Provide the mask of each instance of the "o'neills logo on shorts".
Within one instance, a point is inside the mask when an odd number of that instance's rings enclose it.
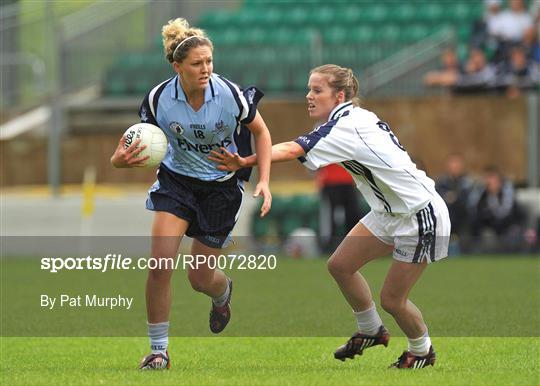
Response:
[[[169,124],[169,128],[173,131],[177,133],[178,135],[182,135],[184,132],[184,130],[182,126],[177,122],[172,122]]]
[[[407,253],[404,251],[396,248],[395,251],[398,254],[402,256],[407,257]]]

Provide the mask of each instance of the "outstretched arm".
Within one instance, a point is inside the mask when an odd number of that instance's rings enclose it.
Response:
[[[257,165],[258,161],[258,155],[254,154],[244,158],[239,156],[238,153],[232,154],[225,148],[221,148],[221,153],[216,151],[211,151],[212,155],[209,159],[220,164],[216,167],[220,170],[229,171],[234,171],[246,167],[251,167]],[[303,148],[295,142],[291,141],[277,144],[271,147],[271,162],[281,162],[294,160],[306,154]]]

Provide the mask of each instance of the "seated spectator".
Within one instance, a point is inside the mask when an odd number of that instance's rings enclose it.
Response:
[[[532,15],[534,25],[525,32],[524,44],[527,49],[529,57],[536,63],[540,63],[540,0],[537,0],[531,3],[530,11],[531,17]]]
[[[537,27],[532,27],[528,30],[526,32],[523,43],[526,50],[528,56],[534,63],[539,64],[540,62],[540,22],[538,27],[539,31],[537,31]]]
[[[522,41],[526,30],[533,25],[533,21],[532,16],[528,13],[523,0],[510,0],[509,4],[510,8],[502,12],[499,21],[495,24],[491,34],[503,41],[514,43],[518,43]]]
[[[492,36],[496,34],[493,32],[498,30],[499,26],[498,26],[501,20],[501,16],[503,15],[501,5],[501,0],[485,0],[486,11],[484,20],[486,25],[487,33]]]
[[[489,33],[499,40],[499,44],[495,60],[498,62],[504,60],[508,57],[511,46],[517,44],[522,43],[525,36],[526,31],[533,26],[533,17],[528,13],[523,0],[510,0],[509,3],[510,8],[502,12],[500,18],[494,26],[493,30]]]
[[[495,74],[496,76],[495,68],[492,64],[488,62],[482,49],[472,47],[469,51],[469,56],[464,66],[464,71],[457,79],[453,86],[454,91],[458,91],[462,92],[467,91],[477,91],[484,90],[487,88],[492,87],[495,82]]]
[[[455,48],[447,48],[442,52],[441,59],[442,69],[438,71],[433,71],[426,74],[424,78],[424,83],[429,86],[450,86],[454,84],[459,76],[462,70],[457,55]]]
[[[485,11],[482,19],[477,20],[473,23],[471,37],[469,42],[470,46],[477,47],[483,47],[492,52],[496,50],[498,42],[494,35],[493,31],[498,30],[498,23],[500,22],[502,13],[501,10],[501,0],[485,0],[484,3],[485,7]]]
[[[533,19],[534,27],[536,28],[538,35],[538,40],[540,40],[540,0],[536,0],[531,2],[530,9],[530,13]]]
[[[488,243],[496,250],[503,251],[511,251],[521,247],[524,213],[517,204],[514,189],[512,182],[504,178],[496,168],[491,166],[486,168],[484,173],[483,182],[470,194],[469,205],[469,210],[471,217],[471,233],[475,237],[475,241],[481,249],[486,247]],[[489,232],[494,233],[496,237],[491,238],[491,243],[486,236]]]
[[[439,177],[436,181],[436,189],[448,206],[450,218],[452,226],[452,233],[457,236],[461,236],[468,231],[467,207],[469,196],[473,186],[473,180],[466,174],[464,159],[460,154],[452,154],[447,157],[446,164],[446,174]]]
[[[516,46],[511,49],[509,60],[504,63],[500,66],[497,82],[498,86],[504,87],[508,96],[515,97],[521,94],[521,90],[528,89],[533,89],[540,84],[540,75],[538,69],[538,65],[528,58],[526,50],[523,46]]]

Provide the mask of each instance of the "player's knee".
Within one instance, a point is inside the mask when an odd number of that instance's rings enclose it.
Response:
[[[149,269],[148,272],[149,279],[160,282],[170,281],[170,280],[172,276],[172,270],[170,269],[164,269],[156,268],[154,269]]]
[[[343,266],[340,261],[332,256],[328,261],[327,264],[327,268],[330,274],[335,278],[337,278],[343,275],[345,271]]]
[[[205,278],[201,276],[196,274],[191,273],[187,275],[192,289],[198,292],[203,292],[203,293],[207,290],[208,284],[207,280]]]
[[[387,293],[382,292],[380,297],[381,307],[387,312],[392,315],[398,314],[403,307],[404,307],[406,300],[405,301],[400,297],[393,296]]]

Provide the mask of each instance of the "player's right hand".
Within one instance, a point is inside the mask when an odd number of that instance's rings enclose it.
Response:
[[[142,139],[138,139],[132,143],[129,147],[125,148],[125,143],[126,139],[125,136],[122,136],[114,153],[112,156],[110,161],[113,166],[117,168],[123,168],[140,167],[144,166],[144,162],[149,158],[149,156],[139,157],[140,153],[147,147],[145,145],[138,147]]]
[[[217,168],[218,170],[227,171],[235,171],[240,169],[246,167],[247,163],[246,159],[242,157],[237,153],[233,153],[229,152],[225,147],[221,147],[219,152],[212,150],[211,152],[212,156],[208,156],[208,159],[214,162],[218,163]]]

